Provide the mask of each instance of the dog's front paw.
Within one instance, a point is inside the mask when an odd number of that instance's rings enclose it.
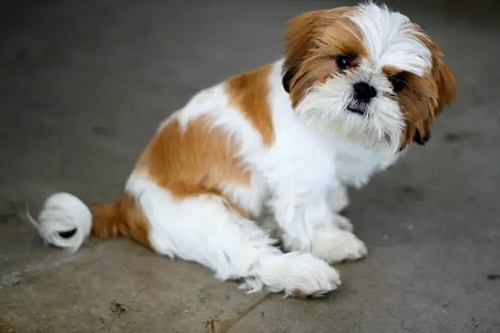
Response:
[[[326,262],[319,259],[308,253],[292,253],[284,255],[290,258],[288,262],[289,266],[285,267],[274,267],[277,273],[281,274],[282,285],[280,286],[283,290],[286,296],[292,296],[300,298],[309,297],[320,297],[331,291],[337,289],[341,283],[339,274],[337,270],[329,266]]]
[[[309,253],[295,252],[291,252],[286,254],[269,256],[261,259],[258,264],[253,266],[251,277],[247,278],[240,288],[253,292],[265,289],[270,292],[282,292],[287,296],[292,296],[301,298],[310,297],[320,297],[338,288],[341,284],[339,272],[326,262],[316,257]]]
[[[315,238],[312,245],[312,251],[313,255],[330,263],[340,262],[347,260],[357,260],[363,257],[367,254],[367,249],[364,243],[353,234],[347,231],[342,230],[338,230],[330,235],[323,235]]]
[[[291,251],[301,251],[305,249],[300,242],[296,239],[290,237],[286,234],[282,232],[281,237],[276,237],[281,239],[281,243],[284,250],[288,252]],[[335,215],[333,221],[334,225],[338,228],[352,233],[353,229],[353,226],[349,219],[343,216],[339,215]]]

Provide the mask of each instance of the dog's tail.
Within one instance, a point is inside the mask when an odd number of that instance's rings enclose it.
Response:
[[[37,228],[40,235],[47,242],[58,247],[65,248],[75,252],[90,235],[102,238],[109,238],[121,234],[138,241],[151,248],[148,238],[149,225],[133,197],[126,196],[110,204],[86,206],[78,197],[68,193],[56,193],[47,198],[36,221],[28,212],[27,216],[30,222]]]

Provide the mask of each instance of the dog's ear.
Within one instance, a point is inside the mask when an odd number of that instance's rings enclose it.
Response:
[[[282,82],[284,88],[287,93],[290,93],[290,83],[292,79],[295,75],[297,71],[298,70],[294,67],[287,69],[283,75]]]
[[[295,68],[295,72],[300,63],[305,57],[313,45],[313,40],[320,21],[327,13],[327,10],[317,10],[319,11],[308,12],[293,18],[288,22],[288,26],[285,35],[285,62],[284,66],[285,74],[289,70]]]
[[[403,105],[403,109],[406,113],[407,129],[402,141],[401,149],[413,142],[418,144],[423,145],[430,140],[430,129],[437,116],[442,112],[445,106],[451,104],[456,94],[456,80],[452,71],[449,65],[445,63],[443,55],[438,48],[424,32],[419,26],[415,26],[420,30],[419,40],[427,46],[431,53],[432,67],[430,72],[419,78],[418,86],[413,89],[421,91],[418,97],[414,96],[410,97],[412,91],[408,90],[401,92],[399,98],[399,102]]]
[[[430,130],[427,130],[423,138],[418,130],[415,132],[414,138],[414,142],[418,143],[416,144],[424,145],[430,140],[431,136]]]
[[[433,69],[433,74],[438,90],[438,106],[436,112],[437,116],[442,110],[444,106],[451,104],[455,97],[457,88],[456,87],[456,80],[454,75],[449,65],[444,62],[443,56],[440,51],[436,48],[433,52],[433,60],[434,64]]]
[[[350,7],[341,7],[329,10],[321,10],[309,12],[300,15],[293,18],[288,22],[288,26],[285,35],[285,61],[283,67],[283,85],[286,91],[290,91],[290,84],[294,76],[298,71],[302,62],[313,47],[316,34],[325,25],[330,24],[341,16],[346,12],[353,9]]]
[[[433,57],[433,64],[434,64],[432,72],[437,88],[437,103],[435,103],[435,108],[432,113],[434,118],[443,110],[444,106],[451,104],[456,94],[456,80],[450,67],[443,61],[443,56],[436,47],[432,49]],[[414,137],[414,142],[421,145],[425,145],[431,138],[430,127],[430,123],[425,130],[425,134],[423,135],[417,130]]]

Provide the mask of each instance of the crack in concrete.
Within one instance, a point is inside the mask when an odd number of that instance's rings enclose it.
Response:
[[[216,332],[212,329],[212,332],[208,331],[206,332],[209,333],[226,333],[245,317],[266,300],[273,294],[269,293],[254,303],[244,310],[239,313],[236,317],[222,321],[220,322],[218,331]],[[211,328],[213,328],[214,325],[211,325]]]

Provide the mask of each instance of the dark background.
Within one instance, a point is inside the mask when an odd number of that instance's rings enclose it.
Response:
[[[354,222],[358,236],[368,244],[370,255],[361,262],[337,265],[343,276],[343,287],[325,299],[316,301],[283,300],[280,295],[244,294],[233,284],[216,281],[210,271],[194,264],[162,258],[128,240],[92,241],[74,255],[43,246],[32,228],[15,215],[26,203],[35,208],[52,192],[63,190],[73,192],[88,202],[107,202],[119,195],[136,159],[162,120],[186,102],[195,92],[239,72],[279,58],[282,50],[281,38],[285,21],[299,12],[354,3],[349,1],[109,1],[45,1],[3,1],[0,5],[0,332],[250,332],[358,332],[377,333],[400,332],[500,332],[500,111],[500,56],[499,1],[389,1],[389,5],[419,22],[441,48],[458,79],[458,94],[455,103],[438,118],[429,145],[415,148],[397,165],[374,179],[365,189],[352,192],[352,203],[346,215]]]

